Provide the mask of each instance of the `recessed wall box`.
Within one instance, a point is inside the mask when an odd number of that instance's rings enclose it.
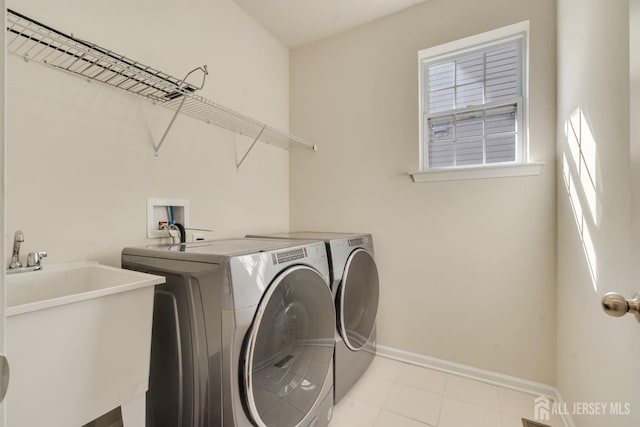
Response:
[[[189,201],[184,199],[163,199],[149,198],[147,205],[147,237],[152,238],[157,238],[168,237],[168,233],[164,230],[160,230],[160,224],[164,222],[166,223],[175,222],[182,224],[185,228],[189,226]]]

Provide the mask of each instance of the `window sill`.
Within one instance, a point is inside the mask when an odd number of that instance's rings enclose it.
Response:
[[[530,163],[506,164],[487,166],[449,168],[431,169],[426,171],[414,172],[409,174],[415,183],[434,182],[460,180],[513,177],[530,176],[535,176],[540,174],[542,167],[546,164],[543,162],[528,162]]]

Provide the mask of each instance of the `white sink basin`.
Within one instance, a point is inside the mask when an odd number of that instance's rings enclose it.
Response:
[[[31,311],[42,309],[136,289],[166,282],[163,277],[106,266],[87,261],[79,263],[48,266],[41,270],[33,272],[10,275],[6,276],[6,315],[10,316]]]
[[[7,396],[7,426],[50,426],[71,427],[80,426],[129,401],[135,401],[144,406],[144,394],[148,387],[148,380],[154,286],[166,281],[162,277],[85,262],[58,266],[46,266],[43,270],[5,276],[7,329],[7,352],[11,374],[9,390]]]

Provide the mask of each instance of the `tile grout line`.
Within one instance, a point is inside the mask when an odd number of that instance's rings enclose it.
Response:
[[[558,402],[565,402],[560,391],[556,387],[541,383],[491,371],[481,369],[466,365],[402,350],[378,344],[377,346],[376,357],[382,358],[451,375],[473,380],[509,390],[517,391],[534,396],[544,396]],[[577,427],[570,415],[561,415],[562,427]]]
[[[381,408],[376,418],[376,423],[381,415],[383,410],[396,415],[422,424],[427,427],[437,427],[437,424],[433,426],[420,420],[414,418],[385,408],[386,404],[390,397],[396,384],[412,388],[416,390],[423,391],[430,391],[428,390],[422,390],[421,388],[412,386],[398,381],[401,373],[404,366],[399,369],[397,376],[396,374],[393,380],[390,380],[392,383],[391,389],[385,398]],[[385,379],[379,375],[378,378]],[[401,361],[397,363],[402,363]]]
[[[381,406],[373,405],[369,405],[376,408],[378,412],[374,420],[372,427],[374,427],[378,421],[384,409],[386,403],[397,380],[398,375],[394,376],[394,379],[386,378],[382,375],[377,375],[373,373],[369,373],[370,376],[377,379],[392,382],[391,387]],[[353,398],[357,401],[363,403],[367,403],[357,398]],[[364,373],[361,378],[362,379],[368,373]]]
[[[378,416],[379,419],[380,415],[385,408],[386,404],[390,397],[397,382],[397,378],[398,378],[402,369],[402,367],[398,370],[398,374],[394,376],[391,387],[384,400],[380,409]]]
[[[502,412],[503,411],[488,408],[457,398],[448,396],[447,399],[455,400],[455,401],[463,403],[467,405],[487,411],[493,412],[506,415],[509,416],[515,416],[510,414]]]
[[[412,420],[429,427],[437,427],[444,398],[444,394],[436,392],[400,382],[396,381],[399,374],[393,382],[395,386],[396,383],[404,387],[410,388],[421,392],[425,392],[438,395],[441,397],[440,409],[438,413],[438,421],[434,426],[405,414],[399,413],[392,410],[386,410],[389,412],[408,419]],[[390,390],[389,394],[385,400],[385,405],[391,394]],[[393,391],[393,385],[392,388]]]
[[[444,402],[446,395],[447,388],[449,381],[450,375],[449,373],[445,373],[446,377],[445,378],[445,383],[442,395],[442,400],[440,405],[440,409],[438,415],[438,419],[435,427],[439,426],[444,406]],[[428,368],[424,368],[422,369],[426,369]]]
[[[432,426],[432,425],[407,415],[396,412],[392,410],[388,410],[386,411],[390,413],[409,420],[414,421],[420,424],[424,425],[428,427],[437,427],[437,424]]]
[[[375,427],[380,417],[382,410],[382,408],[377,408],[378,410],[378,412],[373,422],[372,427]]]
[[[369,405],[375,408],[377,412],[373,421],[373,427],[381,418],[382,412],[386,411],[399,417],[407,419],[428,427],[437,427],[441,424],[445,398],[449,399],[486,411],[496,413],[500,416],[501,426],[504,416],[518,418],[522,418],[522,415],[515,415],[504,411],[505,407],[501,396],[500,389],[513,390],[513,389],[494,384],[490,384],[496,388],[498,403],[498,409],[492,409],[455,397],[447,396],[447,389],[453,374],[449,373],[445,373],[444,387],[441,393],[426,389],[399,381],[404,365],[398,371],[398,375],[389,376],[385,378],[385,376],[372,374],[372,377],[387,381],[391,384],[391,388],[380,406],[374,405]],[[437,421],[434,426],[405,414],[390,410],[385,409],[394,388],[397,384],[419,391],[429,392],[440,396],[441,400],[437,417]],[[423,366],[417,366],[421,369],[428,370],[432,370],[431,368]],[[464,376],[456,375],[455,376],[466,379]],[[395,361],[403,364],[407,362]],[[355,401],[361,401],[356,398]]]
[[[498,405],[499,411],[502,415],[504,413],[503,408],[502,394],[500,393],[500,389],[498,389]]]
[[[504,411],[512,406],[506,406],[502,398],[501,390],[518,392],[528,395],[533,395],[533,393],[515,389],[511,387],[500,384],[490,383],[474,378],[448,372],[442,372],[445,376],[444,386],[441,393],[410,384],[400,381],[401,375],[406,366],[401,366],[396,375],[388,375],[388,376],[372,374],[371,376],[378,379],[388,381],[391,385],[389,392],[387,393],[380,406],[376,405],[370,405],[378,410],[372,423],[374,427],[381,420],[383,410],[402,418],[413,421],[427,427],[438,427],[441,423],[445,399],[450,399],[478,409],[498,414],[500,418],[500,425],[503,426],[504,421],[504,417],[523,418],[522,414],[515,415]],[[394,388],[398,385],[419,391],[440,395],[441,400],[436,424],[432,425],[423,421],[399,412],[386,409],[386,404],[388,403]],[[451,381],[451,376],[455,376],[459,378],[478,382],[489,385],[496,389],[498,404],[497,409],[490,408],[455,397],[449,396],[447,393],[448,387]],[[403,361],[390,359],[394,362],[404,365],[419,367],[422,370],[439,371],[430,367],[417,365]],[[356,398],[355,401],[361,401]]]
[[[457,401],[476,408],[496,413],[500,415],[501,425],[502,423],[503,415],[512,417],[523,418],[519,415],[514,415],[504,412],[502,408],[502,401],[500,397],[500,387],[506,390],[515,391],[508,388],[503,387],[491,384],[490,385],[497,388],[498,400],[498,410],[485,407],[472,402],[467,401],[456,397],[446,395],[446,384],[445,387],[445,394],[442,396],[445,398]],[[456,376],[461,378],[468,379],[454,374],[447,374],[447,384],[450,376]],[[428,367],[424,369],[429,369]],[[444,405],[444,398],[443,403]]]

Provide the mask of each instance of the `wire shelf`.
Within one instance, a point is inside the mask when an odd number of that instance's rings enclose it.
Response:
[[[316,150],[318,146],[301,138],[281,131],[201,96],[195,92],[201,88],[174,77],[97,45],[66,34],[9,9],[7,13],[7,52],[21,57],[26,61],[34,61],[88,80],[114,87],[168,108],[177,113],[181,112],[192,117],[254,139],[251,149],[257,140],[286,149],[292,144],[298,144]],[[156,155],[164,139],[164,137],[156,147]],[[200,70],[206,73],[206,66]],[[165,135],[173,123],[173,119]]]

